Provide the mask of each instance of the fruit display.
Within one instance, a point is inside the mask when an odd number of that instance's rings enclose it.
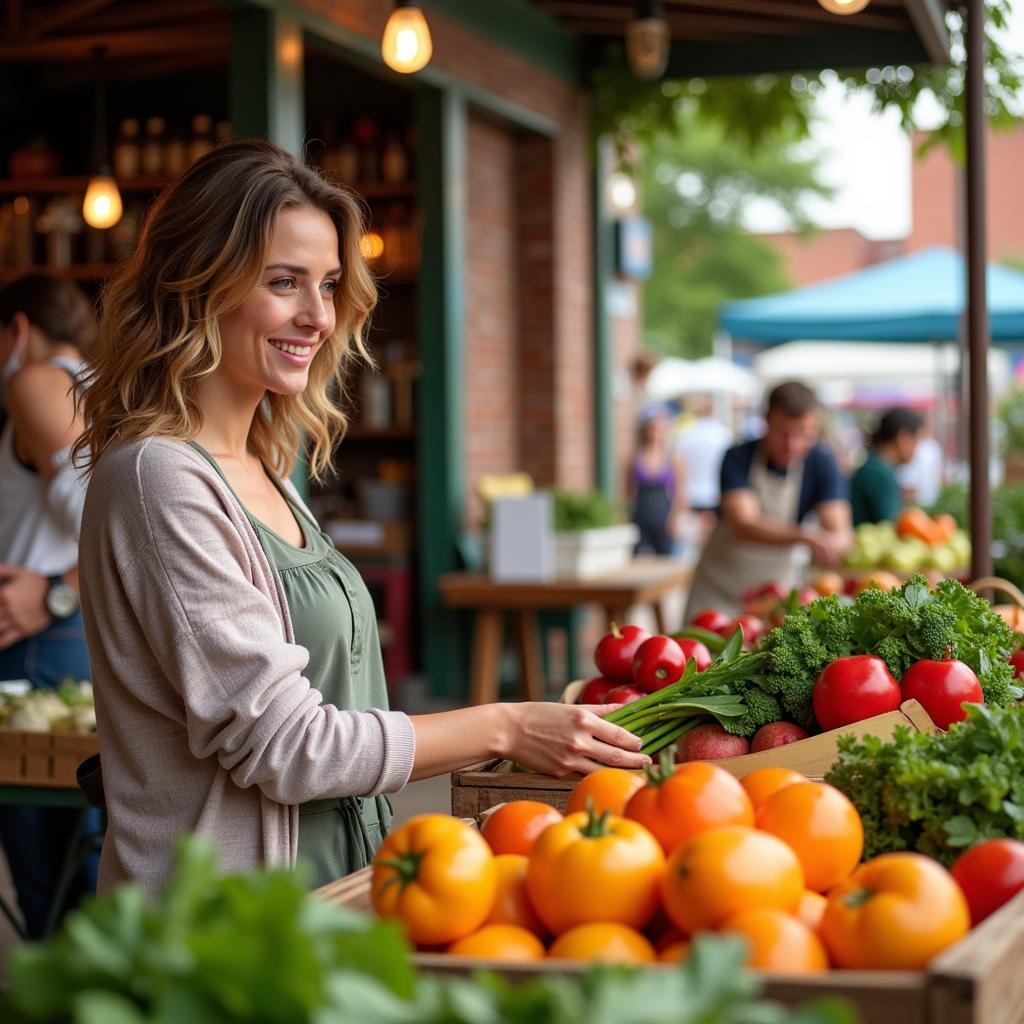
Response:
[[[544,959],[643,965],[655,962],[688,962],[707,932],[742,939],[748,968],[818,975],[832,968],[916,971],[967,934],[970,927],[1024,889],[1024,842],[1005,848],[982,843],[951,870],[920,852],[886,852],[863,861],[865,828],[855,803],[835,787],[780,768],[759,769],[740,781],[718,766],[704,762],[675,763],[670,750],[644,776],[618,769],[606,769],[602,788],[609,793],[631,792],[622,815],[594,809],[595,789],[584,777],[570,799],[590,806],[554,822],[532,838],[533,820],[519,814],[515,819],[529,855],[491,855],[492,871],[486,871],[487,847],[471,824],[438,815],[421,816],[399,827],[375,859],[371,894],[375,912],[396,921],[406,936],[423,949],[498,963]],[[449,937],[439,942],[437,925],[424,929],[428,906]]]
[[[844,565],[850,568],[884,568],[897,573],[908,574],[927,569],[949,574],[970,564],[971,546],[968,534],[957,526],[952,517],[940,515],[933,520],[919,509],[910,508],[904,511],[895,523],[860,524],[854,531],[854,543],[844,557]]]
[[[64,681],[57,690],[42,688],[29,689],[25,694],[11,695],[0,694],[0,727],[30,732],[63,732],[88,733],[96,731],[96,721],[91,682],[75,682],[69,679]]]

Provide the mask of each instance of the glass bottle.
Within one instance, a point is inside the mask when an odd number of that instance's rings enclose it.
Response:
[[[113,148],[112,161],[115,177],[122,179],[136,178],[140,172],[140,146],[139,139],[140,125],[138,120],[133,118],[127,118],[120,121],[118,138]]]
[[[358,118],[353,122],[352,131],[352,136],[359,149],[359,168],[358,183],[363,184],[371,184],[379,181],[378,127],[376,122],[369,118]]]
[[[146,119],[146,137],[141,148],[141,170],[144,175],[161,175],[164,170],[164,151],[166,123],[163,117],[153,116]]]
[[[398,184],[403,183],[407,180],[409,171],[409,160],[404,146],[397,132],[393,131],[388,134],[381,156],[381,174],[384,182],[391,184]]]
[[[192,134],[188,148],[188,159],[191,164],[214,148],[213,131],[213,119],[207,115],[200,114],[193,117],[191,124]]]
[[[223,120],[216,123],[215,130],[215,143],[219,145],[229,141],[233,138],[232,123],[228,120]]]
[[[164,169],[165,173],[176,176],[184,171],[188,165],[187,145],[182,132],[175,128],[170,134],[164,149]]]

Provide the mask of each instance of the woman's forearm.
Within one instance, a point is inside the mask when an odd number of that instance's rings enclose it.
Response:
[[[511,746],[511,704],[491,704],[411,717],[416,739],[415,759],[410,781],[434,776],[459,769],[471,764],[497,757],[507,757]]]

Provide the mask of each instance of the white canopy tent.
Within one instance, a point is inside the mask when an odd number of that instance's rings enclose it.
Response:
[[[722,357],[712,356],[703,359],[691,361],[672,357],[662,359],[655,367],[648,378],[646,386],[646,399],[652,402],[670,401],[679,397],[692,394],[733,395],[750,398],[756,397],[763,390],[757,376],[749,370]]]

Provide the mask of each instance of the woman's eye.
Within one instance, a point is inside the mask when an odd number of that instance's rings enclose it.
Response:
[[[339,285],[338,281],[333,279],[324,282],[322,287],[326,288],[331,295],[337,292]]]
[[[271,282],[271,287],[278,288],[285,290],[296,286],[295,278],[291,277],[285,277],[283,278],[276,279]]]

